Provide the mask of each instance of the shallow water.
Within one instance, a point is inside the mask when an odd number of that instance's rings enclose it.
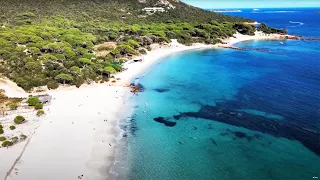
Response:
[[[224,50],[204,50],[174,54],[158,63],[137,81],[145,87],[145,91],[141,93],[132,100],[136,105],[133,117],[129,118],[122,126],[127,132],[122,142],[123,149],[118,158],[121,163],[116,169],[118,175],[113,177],[119,179],[137,179],[141,180],[160,179],[176,180],[187,179],[311,179],[320,175],[319,133],[320,129],[320,42],[302,41],[284,41],[283,45],[277,41],[253,41],[236,44],[237,46],[267,49],[271,52]],[[320,29],[320,25],[311,17],[320,18],[307,9],[300,9],[299,13],[281,16],[280,20],[272,23],[282,28],[283,22],[300,21],[302,10],[308,15],[310,20],[304,17],[304,25],[292,27],[288,27],[289,31],[304,35],[320,37],[320,31],[308,31],[310,27]],[[261,13],[254,13],[244,12],[242,16],[253,18],[257,17],[260,22],[264,16],[268,22],[278,17],[280,13],[268,13],[262,17]],[[160,117],[168,121],[177,123],[173,128],[153,120]],[[207,107],[212,107],[209,114],[202,110]],[[302,134],[306,134],[304,138],[298,137]]]

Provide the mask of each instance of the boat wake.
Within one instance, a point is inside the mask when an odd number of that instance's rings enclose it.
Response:
[[[294,26],[289,26],[292,27],[296,27],[304,25],[304,23],[303,22],[299,22],[289,21],[289,23],[293,24],[297,24]]]

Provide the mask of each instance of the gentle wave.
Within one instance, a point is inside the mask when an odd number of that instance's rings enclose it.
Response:
[[[304,25],[304,23],[302,22],[289,21],[289,23],[294,24],[298,24],[294,26],[289,26],[292,27],[296,27]]]
[[[299,12],[301,11],[253,11],[253,13],[294,13]]]

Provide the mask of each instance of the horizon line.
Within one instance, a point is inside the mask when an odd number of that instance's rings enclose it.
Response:
[[[274,9],[289,8],[320,8],[320,6],[316,7],[303,7],[299,6],[301,7],[245,7],[233,8],[229,8],[223,7],[217,8],[211,7],[213,8],[201,8],[203,9],[269,9],[273,8]],[[202,7],[198,7],[200,8]]]

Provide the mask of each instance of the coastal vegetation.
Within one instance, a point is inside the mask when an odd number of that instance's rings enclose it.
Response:
[[[30,96],[28,100],[27,101],[28,105],[31,106],[35,106],[40,103],[40,101],[38,97],[31,96],[31,98]]]
[[[14,120],[15,125],[16,124],[20,124],[24,122],[25,120],[25,118],[23,116],[19,115],[15,117]]]
[[[25,140],[27,137],[26,135],[22,134],[21,133],[20,138],[21,140]]]
[[[40,117],[41,116],[45,114],[45,112],[41,109],[39,110],[38,110],[36,115]]]
[[[13,125],[12,124],[9,128],[11,129],[9,130],[15,130],[17,128]]]
[[[267,34],[288,34],[288,33],[287,29],[278,29],[270,27],[268,27],[265,23],[261,23],[259,27],[256,29],[263,32]]]
[[[122,71],[122,65],[127,59],[140,54],[145,54],[153,43],[167,44],[172,39],[177,39],[180,43],[188,45],[197,42],[212,44],[220,43],[221,39],[230,37],[238,31],[243,34],[253,35],[256,28],[243,22],[253,22],[249,19],[223,15],[193,7],[177,1],[168,1],[170,5],[158,4],[158,0],[151,0],[147,2],[141,3],[136,0],[122,0],[118,1],[104,0],[88,1],[80,0],[68,1],[56,0],[50,1],[28,0],[24,1],[12,0],[3,0],[0,10],[0,74],[12,80],[25,90],[31,90],[35,87],[45,86],[49,89],[56,89],[61,84],[75,85],[79,87],[84,83],[108,81],[112,73]],[[141,10],[145,7],[157,5],[165,8],[166,12],[148,14]],[[112,42],[113,44],[102,46],[98,46],[106,42]],[[104,51],[103,55],[99,55],[98,51]],[[30,106],[36,106],[36,102]]]
[[[39,103],[34,106],[36,110],[43,109],[43,104]]]
[[[5,112],[8,110],[16,110],[18,107],[22,99],[20,98],[9,98],[4,94],[4,90],[0,89],[0,111],[1,115],[5,115]],[[1,128],[1,124],[0,126]]]
[[[0,141],[5,141],[6,139],[6,137],[2,136],[0,137]]]
[[[8,147],[13,145],[13,142],[9,141],[7,141],[7,140],[3,142],[2,145],[4,147]]]
[[[16,110],[18,107],[19,106],[18,103],[9,103],[8,105],[7,103],[7,108],[8,106],[10,110]]]

